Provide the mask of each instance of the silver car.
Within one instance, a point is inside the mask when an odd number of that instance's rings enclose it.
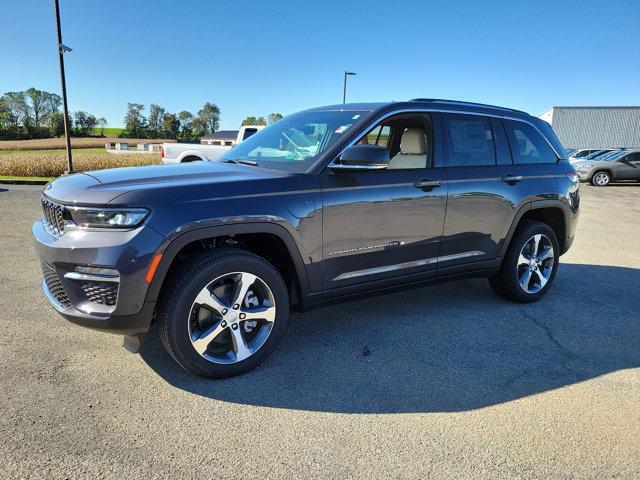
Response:
[[[581,182],[590,182],[595,186],[605,186],[612,182],[628,180],[633,180],[640,181],[640,149],[629,149],[605,156],[598,157],[594,159],[581,161],[573,163]]]

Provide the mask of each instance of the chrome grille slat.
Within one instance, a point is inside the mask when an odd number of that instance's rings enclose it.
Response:
[[[64,214],[66,207],[50,200],[44,196],[42,196],[41,201],[44,215],[48,230],[57,235],[62,235],[64,232]]]

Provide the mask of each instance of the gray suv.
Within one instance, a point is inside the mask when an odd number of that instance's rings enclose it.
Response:
[[[548,123],[513,109],[446,100],[416,99],[404,102],[337,105],[312,109],[288,116],[240,143],[217,161],[96,171],[62,177],[46,185],[42,197],[43,216],[32,227],[42,265],[44,294],[60,315],[77,324],[125,336],[125,346],[136,352],[153,321],[168,352],[187,371],[216,379],[246,372],[266,360],[284,334],[290,309],[302,310],[405,288],[472,277],[488,277],[491,288],[505,299],[526,303],[540,299],[551,288],[560,257],[573,243],[580,201],[578,177]]]
[[[612,153],[603,157],[597,157],[593,159],[586,159],[582,161],[578,161],[573,164],[577,171],[580,181],[589,182],[595,186],[604,186],[608,185],[612,182],[630,180],[640,181],[640,149],[631,149]]]

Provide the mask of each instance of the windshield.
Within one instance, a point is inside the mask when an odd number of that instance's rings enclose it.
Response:
[[[629,152],[623,151],[614,151],[616,152],[611,152],[607,155],[601,156],[603,157],[599,157],[595,160],[602,161],[612,161],[617,159]]]
[[[323,152],[339,140],[370,112],[367,111],[309,111],[290,115],[261,130],[220,157],[219,161],[248,161],[262,167],[299,173],[305,172]]]
[[[605,151],[597,151],[586,156],[585,159],[587,160],[591,160],[596,158],[602,155],[608,154],[611,151],[607,150],[603,150]]]

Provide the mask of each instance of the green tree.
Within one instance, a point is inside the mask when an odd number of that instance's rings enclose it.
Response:
[[[180,131],[180,122],[178,118],[174,113],[168,113],[163,116],[162,121],[162,127],[165,135],[170,138],[177,138]]]
[[[144,105],[136,103],[127,103],[127,112],[124,119],[125,125],[125,131],[123,134],[132,138],[144,138],[147,125],[147,121],[143,113]]]
[[[151,130],[153,138],[158,138],[161,134],[163,118],[166,112],[164,108],[156,104],[150,104],[149,110],[148,125],[150,132]]]
[[[267,125],[265,118],[261,116],[259,117],[252,116],[248,116],[242,121],[241,126],[254,125],[263,125],[261,126]]]
[[[200,133],[202,134],[213,133],[218,130],[219,126],[220,116],[220,110],[218,106],[214,104],[207,102],[202,109],[198,111],[197,116],[198,120],[198,124],[201,128]]]
[[[180,138],[187,139],[191,139],[193,136],[193,127],[194,115],[190,112],[186,111],[182,111],[178,113],[178,119],[181,125]]]
[[[30,123],[30,111],[25,92],[6,92],[3,96],[4,104],[11,114],[12,117],[17,125],[25,125]]]
[[[45,125],[48,121],[53,112],[57,111],[62,102],[61,97],[56,94],[36,89],[32,87],[25,91],[25,96],[29,109],[29,113],[31,116],[32,123],[35,128],[39,128]]]
[[[267,120],[267,124],[270,125],[271,125],[275,123],[283,118],[283,115],[279,113],[272,113],[268,115]]]
[[[49,120],[49,131],[52,137],[61,137],[64,133],[64,116],[60,111],[55,111],[50,115]]]
[[[97,118],[93,115],[83,111],[77,111],[73,113],[73,118],[75,127],[75,131],[76,135],[81,136],[88,136],[92,132],[95,127],[97,123]]]
[[[100,135],[104,136],[104,131],[107,125],[107,122],[105,118],[103,117],[101,117],[97,119],[97,125],[100,129]]]

